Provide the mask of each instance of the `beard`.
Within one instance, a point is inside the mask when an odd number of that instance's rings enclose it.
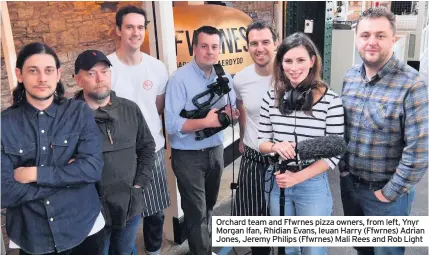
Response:
[[[368,60],[365,56],[366,53],[364,51],[363,53],[359,53],[359,54],[363,61],[366,66],[370,68],[381,68],[388,60],[389,53],[387,52],[385,53],[380,51],[378,59],[374,60]]]
[[[111,91],[109,90],[103,93],[101,93],[89,92],[87,95],[88,97],[95,101],[100,101],[106,99],[109,95],[110,97],[110,93]]]
[[[42,97],[40,96],[34,95],[27,91],[27,94],[32,98],[38,101],[45,101],[49,99],[53,96],[55,92],[52,92],[50,95]]]

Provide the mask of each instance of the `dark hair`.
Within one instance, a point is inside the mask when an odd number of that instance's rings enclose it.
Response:
[[[382,17],[386,18],[389,22],[391,26],[394,35],[396,32],[396,18],[394,14],[386,8],[384,7],[377,7],[375,8],[370,8],[364,11],[360,16],[357,22],[356,27],[356,33],[359,24],[361,20],[366,19],[371,19],[382,18]]]
[[[22,73],[22,69],[26,60],[33,55],[38,54],[46,54],[50,55],[54,58],[57,71],[60,67],[60,63],[59,59],[54,50],[45,44],[37,42],[33,42],[24,46],[20,51],[17,57],[16,66]],[[13,102],[12,103],[12,107],[17,107],[21,103],[27,101],[26,97],[24,84],[18,81],[17,87],[13,90],[12,95]],[[64,96],[65,92],[63,84],[60,80],[57,84],[56,89],[54,95],[54,101],[58,104],[63,103],[65,97]]]
[[[217,29],[215,27],[209,26],[203,26],[194,31],[193,38],[193,43],[192,41],[193,46],[197,46],[198,44],[198,36],[200,33],[204,33],[210,35],[218,35],[220,39],[221,37],[221,32]]]
[[[278,35],[275,28],[267,22],[263,20],[256,20],[249,24],[246,31],[246,40],[247,44],[249,43],[248,36],[250,32],[250,31],[255,29],[258,30],[269,29],[272,35],[273,42],[276,42]]]
[[[278,48],[274,63],[273,82],[274,84],[275,106],[281,106],[286,91],[293,89],[293,87],[284,72],[282,64],[284,55],[290,50],[296,47],[303,46],[308,52],[310,59],[314,56],[315,60],[313,67],[310,70],[308,75],[299,85],[301,90],[309,90],[323,88],[321,87],[328,88],[327,84],[321,79],[322,64],[320,54],[317,48],[308,36],[301,32],[297,32],[284,39]],[[313,98],[312,93],[308,93],[305,99],[302,109],[307,115],[312,115]],[[293,110],[288,110],[285,114],[290,114]]]
[[[115,17],[116,21],[116,25],[121,31],[121,27],[123,22],[123,17],[128,14],[133,13],[139,14],[143,16],[144,16],[145,22],[144,26],[146,28],[149,21],[147,21],[147,16],[146,11],[141,8],[135,6],[129,5],[124,7],[123,7],[117,12]]]

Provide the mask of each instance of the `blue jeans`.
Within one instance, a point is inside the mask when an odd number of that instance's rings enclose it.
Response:
[[[128,220],[125,227],[121,229],[112,228],[107,226],[105,226],[103,230],[105,238],[105,246],[104,255],[128,255],[132,254],[138,228],[140,222],[141,216],[140,214]]]
[[[340,177],[342,203],[343,203],[344,216],[409,216],[414,199],[415,193],[415,189],[410,189],[409,192],[404,194],[394,201],[389,203],[379,201],[375,196],[374,191],[381,189],[386,184],[382,183],[370,183],[364,184],[351,174],[349,174],[344,177]],[[405,247],[354,247],[358,252],[359,255],[383,255],[387,254],[392,255],[403,255],[405,252]]]
[[[331,193],[329,186],[327,173],[325,172],[289,188],[285,188],[285,205],[284,216],[331,216],[333,204]],[[268,195],[266,192],[266,198],[269,204],[270,215],[275,216],[280,216],[280,207],[279,203],[280,197],[280,190],[273,175],[272,181],[266,183],[265,191],[268,192],[272,182],[272,190]],[[327,247],[286,247],[285,251],[287,255],[298,255],[302,254],[307,255],[327,255]],[[267,181],[272,172],[271,166],[267,171],[266,176]]]

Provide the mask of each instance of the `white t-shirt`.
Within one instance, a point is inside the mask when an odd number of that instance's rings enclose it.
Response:
[[[271,82],[272,76],[261,76],[256,73],[254,63],[236,74],[234,77],[234,88],[237,98],[242,101],[246,112],[246,121],[243,142],[245,145],[259,152],[258,139],[258,132],[261,101],[268,89]]]
[[[116,93],[116,95],[133,101],[139,106],[151,132],[156,144],[156,151],[160,150],[164,145],[165,140],[162,131],[162,123],[156,107],[156,97],[165,93],[167,81],[168,81],[168,73],[164,64],[159,60],[149,55],[142,52],[142,62],[133,66],[126,65],[119,60],[115,52],[107,56],[112,65],[112,88]]]

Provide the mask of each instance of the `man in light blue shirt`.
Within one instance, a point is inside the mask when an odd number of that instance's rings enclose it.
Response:
[[[212,98],[211,103],[216,102],[206,117],[199,119],[190,119],[181,117],[180,114],[183,109],[187,111],[198,110],[191,100],[197,95],[207,91],[207,85],[216,82],[217,76],[213,67],[218,61],[220,46],[220,32],[215,27],[203,26],[194,32],[193,39],[194,60],[179,69],[172,75],[167,85],[165,110],[166,116],[166,127],[169,134],[169,141],[172,148],[172,167],[176,176],[181,199],[182,208],[184,212],[185,224],[188,235],[188,241],[191,254],[200,255],[211,255],[211,214],[217,199],[222,172],[224,167],[223,152],[223,131],[198,141],[195,132],[210,128],[222,127],[218,115],[217,110],[227,105],[222,112],[226,113],[231,121],[238,119],[239,112],[235,107],[236,96],[232,87],[232,77],[228,74],[224,75],[229,81],[230,92],[219,99],[218,94]],[[198,103],[202,104],[210,99],[210,94],[199,98]]]

